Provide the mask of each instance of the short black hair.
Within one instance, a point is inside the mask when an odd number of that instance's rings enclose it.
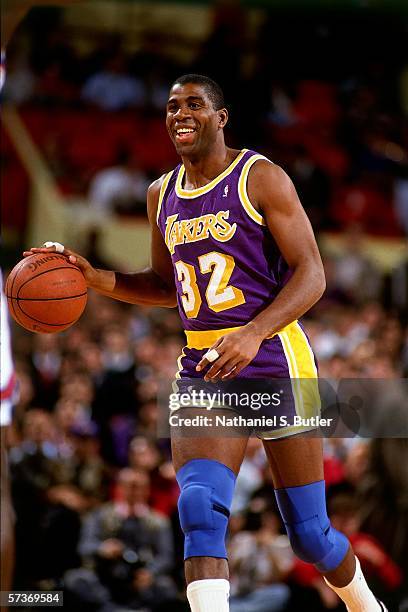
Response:
[[[204,87],[212,103],[215,110],[219,110],[225,107],[224,93],[219,85],[214,80],[207,76],[196,74],[185,74],[176,79],[171,86],[172,89],[177,84],[182,85],[189,84],[189,83],[201,85]]]

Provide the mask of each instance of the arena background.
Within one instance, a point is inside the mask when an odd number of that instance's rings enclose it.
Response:
[[[407,293],[408,173],[408,108],[407,13],[402,2],[330,2],[104,2],[96,0],[63,9],[39,8],[32,10],[13,36],[7,52],[8,75],[2,98],[2,266],[9,270],[21,257],[22,249],[55,239],[86,255],[96,266],[131,271],[149,264],[149,233],[145,211],[145,194],[148,183],[178,163],[164,127],[164,104],[173,78],[187,72],[207,73],[223,86],[231,115],[226,139],[231,146],[254,148],[282,166],[292,178],[316,232],[326,266],[327,292],[304,320],[324,378],[355,378],[401,379],[408,373]],[[158,380],[172,377],[184,340],[176,310],[138,308],[90,294],[86,312],[78,324],[60,335],[34,335],[12,326],[19,394],[9,438],[12,485],[16,516],[16,547],[15,589],[64,589],[66,610],[186,610],[182,565],[182,538],[177,517],[178,490],[170,460],[169,442],[156,437]],[[355,439],[326,440],[325,461],[329,513],[334,524],[349,536],[373,588],[393,612],[407,610],[408,508],[408,452],[406,439]],[[293,557],[276,510],[270,479],[258,440],[251,440],[238,482],[230,526],[229,547],[233,601],[231,611],[314,610],[343,609],[315,571]],[[268,600],[250,609],[246,597],[270,585]],[[134,516],[127,513],[127,501],[139,509]]]

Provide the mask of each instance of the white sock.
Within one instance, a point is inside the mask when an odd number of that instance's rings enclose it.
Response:
[[[192,612],[229,612],[229,602],[228,604],[230,586],[228,580],[222,579],[206,579],[194,581],[187,586],[187,596],[190,606]]]
[[[356,556],[356,568],[354,577],[350,583],[344,587],[336,587],[329,583],[325,577],[324,579],[327,584],[344,602],[349,612],[379,612],[381,607],[367,584],[361,569],[360,562]]]

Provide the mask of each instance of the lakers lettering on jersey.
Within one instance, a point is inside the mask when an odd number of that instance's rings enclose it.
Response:
[[[166,225],[165,242],[171,254],[174,254],[175,247],[180,244],[195,242],[209,238],[210,234],[216,240],[220,242],[226,242],[234,235],[237,226],[235,222],[232,226],[228,221],[230,211],[221,210],[215,215],[211,213],[196,218],[178,221],[179,212],[166,218]]]

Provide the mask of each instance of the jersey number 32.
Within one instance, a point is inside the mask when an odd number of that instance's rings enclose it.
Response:
[[[214,251],[213,251],[198,257],[199,270],[201,274],[211,274],[205,293],[205,297],[209,308],[217,313],[240,305],[246,302],[243,292],[229,283],[235,264],[233,257]],[[181,283],[182,293],[181,298],[184,310],[188,318],[196,318],[202,303],[202,299],[197,282],[195,267],[179,259],[175,264],[178,279]]]

